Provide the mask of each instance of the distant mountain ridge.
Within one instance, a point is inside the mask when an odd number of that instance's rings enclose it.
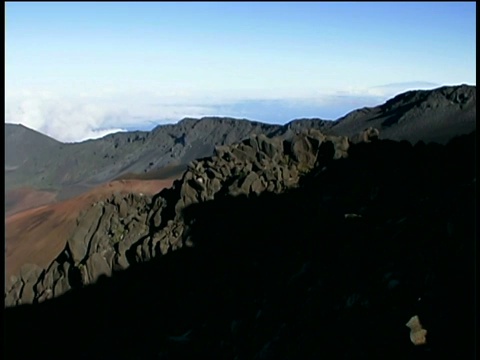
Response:
[[[5,124],[5,184],[7,190],[23,186],[29,186],[41,189],[58,189],[67,186],[87,186],[99,184],[119,177],[123,174],[144,174],[167,166],[185,164],[194,159],[211,155],[215,146],[231,144],[243,140],[251,134],[264,134],[269,137],[283,135],[312,128],[321,130],[325,134],[351,137],[369,127],[378,128],[382,139],[434,142],[445,143],[455,136],[468,133],[476,129],[476,86],[461,85],[441,87],[433,90],[409,91],[396,96],[379,106],[354,110],[343,117],[334,121],[318,119],[296,119],[284,125],[275,125],[240,119],[216,117],[206,117],[199,119],[186,118],[175,124],[161,125],[148,132],[139,131],[111,134],[100,139],[90,140],[79,143],[62,143],[21,125]]]
[[[100,139],[90,140],[79,143],[68,143],[52,142],[50,138],[32,130],[25,128],[25,142],[17,136],[18,131],[12,131],[17,125],[6,124],[5,130],[6,156],[6,168],[13,169],[5,173],[6,189],[22,186],[56,189],[63,187],[82,184],[95,185],[108,181],[127,173],[137,173],[141,174],[170,165],[185,164],[196,158],[209,155],[215,146],[233,143],[253,133],[269,134],[281,127],[249,121],[219,118],[196,120],[187,118],[174,125],[160,126],[149,132],[140,131],[111,134]],[[31,137],[35,143],[44,144],[31,150]],[[25,155],[20,157],[15,155],[19,152]]]
[[[105,183],[73,199],[16,213],[6,219],[5,249],[6,271],[4,296],[7,358],[26,359],[48,352],[51,359],[115,358],[120,359],[297,359],[324,358],[326,354],[335,354],[334,358],[363,359],[404,359],[471,358],[474,351],[475,188],[476,98],[475,88],[459,86],[402,94],[377,107],[360,109],[336,121],[302,118],[282,126],[225,118],[184,119],[177,124],[158,127],[150,132],[119,133],[77,144],[63,144],[23,127],[10,128],[6,173],[10,184],[17,185],[22,181],[66,188],[94,184],[117,175],[117,181]],[[426,344],[416,347],[407,327],[411,318],[418,318],[426,332]],[[11,203],[27,194],[28,190],[8,191]],[[138,178],[154,179],[170,177],[169,182],[154,180],[149,188]],[[449,139],[446,145],[425,142]]]
[[[17,168],[28,160],[33,154],[55,148],[61,145],[60,142],[48,136],[20,124],[20,125],[5,123],[5,146],[6,150],[5,157],[5,166],[7,172],[7,168]],[[27,145],[28,146],[16,146],[14,151],[9,151],[13,146],[19,143]]]
[[[364,129],[367,125],[380,130],[380,138],[400,141],[405,140],[415,143],[419,141],[430,142],[447,143],[454,136],[468,133],[476,129],[476,86],[461,85],[452,87],[448,86],[442,87],[432,90],[425,90],[409,91],[398,95],[379,106],[356,110],[337,120],[331,129],[347,136],[351,136]]]

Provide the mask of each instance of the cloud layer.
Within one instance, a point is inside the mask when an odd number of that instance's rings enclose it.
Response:
[[[75,142],[102,137],[108,134],[129,129],[141,129],[163,122],[174,122],[186,116],[200,116],[211,111],[208,107],[195,106],[183,104],[177,105],[169,103],[154,102],[151,96],[143,98],[139,96],[127,97],[119,94],[107,95],[81,95],[77,97],[54,94],[45,92],[24,91],[24,92],[6,96],[5,119],[6,123],[22,124],[63,142]]]
[[[129,130],[149,130],[162,123],[174,123],[185,117],[226,116],[256,120],[269,123],[284,123],[296,118],[313,117],[334,120],[359,107],[378,105],[392,96],[409,89],[432,88],[437,84],[415,82],[417,83],[392,84],[365,89],[353,88],[340,91],[322,92],[315,94],[298,94],[294,96],[284,96],[280,94],[263,97],[247,93],[236,97],[225,94],[217,94],[206,96],[189,92],[136,92],[129,94],[117,92],[112,88],[94,93],[81,93],[77,96],[62,95],[44,91],[23,91],[6,94],[5,111],[5,122],[24,125],[63,142],[77,142],[102,137],[110,133]]]

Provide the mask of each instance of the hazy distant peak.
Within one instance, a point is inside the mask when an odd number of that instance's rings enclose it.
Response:
[[[402,102],[402,103],[414,101],[425,101],[430,100],[434,101],[434,99],[438,100],[442,98],[459,102],[465,101],[476,96],[476,86],[472,86],[463,84],[462,85],[452,86],[444,86],[430,90],[411,90],[398,95],[387,101],[384,105],[387,106]]]

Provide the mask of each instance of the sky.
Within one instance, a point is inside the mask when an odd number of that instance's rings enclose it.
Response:
[[[394,95],[411,89],[429,89],[445,85],[476,84],[476,2],[330,2],[63,2],[6,2],[5,71],[5,122],[22,124],[62,141],[70,142],[100,137],[112,132],[130,130],[149,130],[160,124],[177,122],[185,117],[226,116],[282,124],[296,118],[311,117],[334,120],[357,108],[379,105]]]

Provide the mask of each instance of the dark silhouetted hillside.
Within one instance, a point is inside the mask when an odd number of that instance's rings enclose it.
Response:
[[[475,133],[453,139],[448,145],[400,142],[381,140],[345,145],[344,140],[310,131],[287,140],[252,137],[237,145],[218,148],[215,155],[192,163],[182,179],[171,189],[164,190],[155,197],[115,198],[86,213],[78,225],[87,224],[95,212],[103,214],[90,236],[79,235],[59,257],[50,275],[43,273],[43,284],[69,284],[72,289],[62,296],[33,305],[23,305],[5,309],[5,354],[7,359],[24,359],[46,354],[52,359],[116,358],[122,359],[404,359],[473,358],[475,343],[474,255],[475,243]],[[417,314],[427,332],[427,344],[415,347],[410,341],[406,321]],[[118,264],[129,264],[128,269],[109,274],[103,263],[110,258],[108,245],[123,254],[125,259],[115,258]],[[118,219],[136,235],[136,242],[127,234],[116,233]],[[112,233],[110,245],[94,235],[110,229]],[[84,275],[96,277],[96,285],[82,285]],[[36,270],[30,267],[22,277],[27,284]],[[128,249],[118,250],[124,242],[129,242]],[[85,238],[89,249],[80,247]]]

